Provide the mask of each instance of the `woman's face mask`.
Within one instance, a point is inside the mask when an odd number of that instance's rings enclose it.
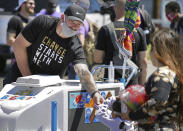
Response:
[[[65,15],[64,17],[64,22],[61,23],[62,29],[62,31],[61,31],[64,36],[67,37],[71,37],[77,34],[79,32],[77,31],[72,30],[70,27],[68,27],[67,23],[66,25]]]
[[[170,13],[166,15],[167,19],[170,21],[172,21],[175,17],[173,13]]]

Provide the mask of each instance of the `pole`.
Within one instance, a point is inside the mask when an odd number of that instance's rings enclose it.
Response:
[[[154,15],[153,13],[154,18],[158,18],[156,19],[160,18],[160,8],[161,0],[154,0],[154,10],[153,8]]]
[[[57,131],[57,102],[56,101],[52,101],[51,104],[51,131]]]

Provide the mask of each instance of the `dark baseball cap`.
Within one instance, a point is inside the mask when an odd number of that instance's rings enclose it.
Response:
[[[83,23],[85,18],[86,12],[83,8],[78,5],[74,4],[73,4],[69,6],[68,6],[64,12],[65,15],[71,20],[77,20]]]

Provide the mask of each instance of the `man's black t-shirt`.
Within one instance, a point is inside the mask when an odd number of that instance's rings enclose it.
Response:
[[[28,61],[30,70],[32,74],[43,74],[54,75],[58,75],[62,78],[63,77],[68,66],[71,61],[73,65],[78,63],[82,63],[86,64],[86,62],[82,45],[78,37],[76,36],[64,39],[57,35],[56,30],[57,25],[60,19],[55,17],[42,15],[37,17],[26,26],[21,33],[27,41],[28,41],[32,44],[27,48]],[[19,70],[16,62],[15,62],[3,82],[4,85],[15,81],[19,77],[21,77],[21,74]]]
[[[30,20],[22,16],[18,13],[12,17],[9,21],[8,23],[7,32],[11,33],[15,33],[17,38],[18,35],[23,29],[27,24],[29,21]]]
[[[103,64],[108,65],[111,63],[109,62],[113,60],[113,56],[115,49],[113,45],[112,41],[110,37],[109,29],[108,29],[107,25],[103,25],[105,26],[102,26],[98,33],[97,42],[96,47],[95,48],[99,50],[103,50],[105,52],[105,56],[103,60]],[[141,28],[138,28],[137,32],[134,32],[135,36],[135,41],[137,43],[133,43],[133,54],[131,59],[135,64],[139,65],[137,55],[139,51],[146,51],[147,49],[146,37],[145,37]],[[120,37],[121,31],[124,30],[124,22],[122,21],[115,21],[113,23],[117,37],[118,40]],[[140,30],[143,33],[139,33]],[[139,37],[138,41],[136,38]],[[144,35],[144,36],[139,35],[141,34]],[[118,77],[117,73],[116,71],[116,74]],[[105,76],[107,75],[105,72]]]
[[[183,35],[183,17],[181,17],[177,22],[173,23],[170,24],[170,28],[174,30],[181,35]]]
[[[34,19],[30,24],[26,26],[22,32],[22,34],[25,38],[25,39],[31,43],[31,47],[28,47],[27,51],[29,62],[29,66],[32,73],[33,74],[45,74],[56,75],[60,75],[62,78],[70,62],[72,62],[73,65],[79,63],[86,63],[83,49],[81,43],[78,38],[77,36],[69,37],[71,38],[66,38],[64,39],[57,35],[56,30],[57,25],[60,19],[55,17],[43,15]]]

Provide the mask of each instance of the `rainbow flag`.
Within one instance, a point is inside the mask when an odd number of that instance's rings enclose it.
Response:
[[[131,52],[131,55],[133,51],[132,48],[132,43],[133,43],[135,39],[134,38],[133,32],[134,28],[138,28],[140,25],[141,24],[140,13],[138,9],[138,6],[140,2],[140,0],[126,0],[125,9],[125,15],[124,26],[126,30],[126,31],[121,33],[121,36],[119,40],[118,41],[125,49]]]

